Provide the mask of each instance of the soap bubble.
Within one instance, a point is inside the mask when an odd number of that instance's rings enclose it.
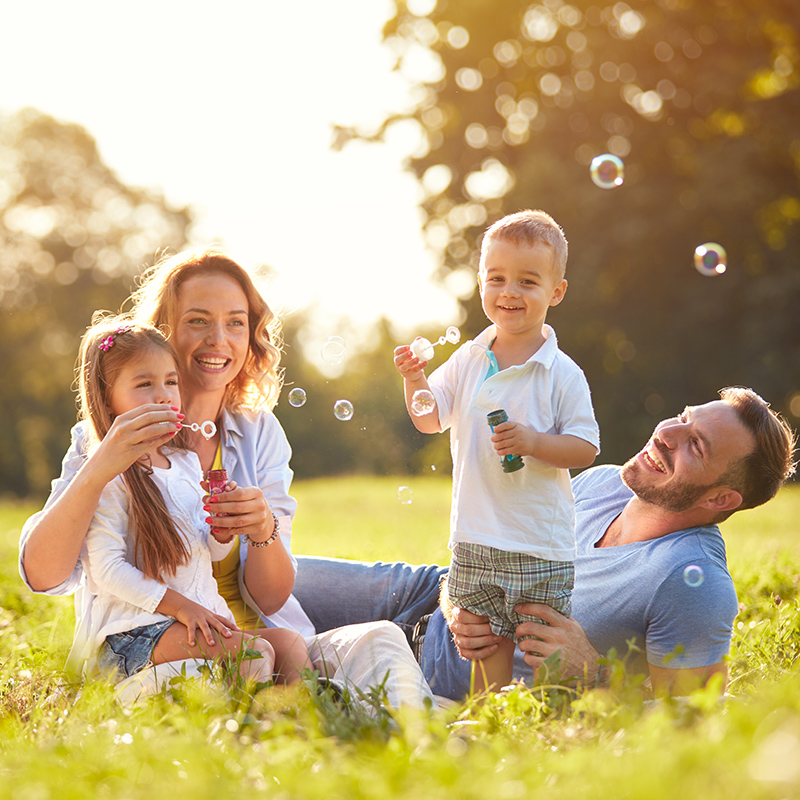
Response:
[[[610,154],[604,154],[595,157],[592,161],[590,167],[590,173],[592,181],[600,188],[611,189],[622,185],[624,180],[624,164],[621,159],[614,155]]]
[[[304,405],[307,398],[306,393],[301,387],[295,387],[288,394],[288,402],[294,407],[300,407]]]
[[[695,250],[694,255],[694,263],[695,267],[700,274],[707,277],[711,277],[723,274],[727,268],[727,254],[725,249],[722,245],[713,242],[709,242],[698,246]]]
[[[422,361],[428,361],[434,356],[434,349],[432,343],[427,339],[422,337],[418,337],[413,340],[410,346],[411,351],[415,357]]]
[[[413,393],[411,401],[411,410],[414,415],[421,416],[429,414],[433,412],[435,408],[435,398],[431,391],[424,389],[420,389]]]
[[[684,569],[683,578],[686,585],[693,588],[699,587],[704,582],[704,573],[702,568],[697,565],[689,565]]]
[[[397,498],[400,503],[405,504],[411,504],[413,500],[413,493],[411,488],[407,486],[400,486],[397,491]]]
[[[330,336],[321,347],[321,356],[324,362],[331,365],[338,365],[343,361],[346,348],[346,344],[343,338],[336,336]]]
[[[334,416],[341,421],[348,421],[353,417],[354,411],[352,403],[349,400],[341,399],[334,404]]]

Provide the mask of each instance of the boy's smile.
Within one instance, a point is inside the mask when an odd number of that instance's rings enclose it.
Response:
[[[483,253],[479,276],[480,294],[484,311],[500,332],[513,335],[529,334],[540,337],[548,309],[562,301],[568,283],[556,273],[552,248],[540,242],[531,246],[494,238],[488,244]]]

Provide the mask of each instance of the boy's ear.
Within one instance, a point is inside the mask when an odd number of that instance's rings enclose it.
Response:
[[[567,290],[568,284],[567,279],[562,279],[556,286],[549,303],[550,307],[558,305],[562,301]]]

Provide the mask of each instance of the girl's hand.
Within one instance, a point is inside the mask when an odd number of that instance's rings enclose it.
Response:
[[[413,354],[409,345],[401,345],[394,349],[394,364],[405,380],[413,382],[424,376],[423,371],[429,362],[422,361]]]
[[[187,627],[187,644],[195,646],[196,632],[199,631],[208,646],[214,646],[215,642],[212,631],[217,630],[224,638],[231,638],[233,631],[239,630],[237,626],[228,619],[216,614],[173,590],[167,589],[162,600],[156,608],[156,611],[173,617]]]
[[[208,521],[212,528],[212,534],[221,542],[227,542],[232,535],[247,535],[260,542],[272,535],[274,523],[271,510],[261,490],[257,487],[240,487],[233,481],[228,481],[222,494],[204,496],[204,508],[209,514]],[[203,481],[201,485],[208,491],[207,482]]]
[[[133,409],[115,418],[109,431],[91,455],[90,459],[95,468],[107,477],[106,483],[123,472],[145,453],[169,442],[180,429],[183,416],[174,407],[158,404],[148,404]]]

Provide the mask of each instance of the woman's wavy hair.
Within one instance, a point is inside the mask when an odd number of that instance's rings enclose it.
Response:
[[[104,316],[96,314],[81,343],[77,372],[79,417],[88,422],[87,450],[98,445],[110,430],[114,417],[108,405],[112,389],[122,369],[131,362],[146,358],[158,351],[166,352],[177,362],[175,350],[162,333],[153,326],[132,320],[129,316]],[[160,581],[164,575],[174,575],[180,566],[189,562],[190,554],[185,539],[175,526],[160,490],[152,479],[152,466],[140,460],[132,464],[123,474],[129,495],[129,516],[135,544],[134,563],[147,576]],[[171,441],[169,448],[173,450],[185,449],[185,431],[181,430]]]
[[[228,384],[222,406],[230,411],[246,408],[274,407],[280,394],[283,378],[280,362],[282,345],[280,320],[276,317],[254,284],[249,274],[236,262],[221,251],[206,248],[186,251],[159,260],[143,274],[139,287],[131,296],[133,315],[169,332],[175,331],[179,290],[184,282],[195,277],[219,274],[230,276],[240,285],[248,301],[249,335],[249,351],[244,364],[238,375]]]

